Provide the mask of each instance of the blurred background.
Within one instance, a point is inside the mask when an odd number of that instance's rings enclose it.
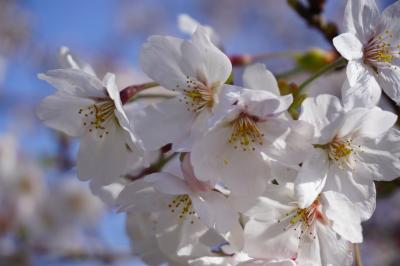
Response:
[[[102,204],[100,200],[91,195],[88,185],[77,181],[74,168],[78,142],[45,127],[36,119],[35,110],[41,99],[53,92],[53,88],[36,78],[38,73],[59,67],[58,54],[60,46],[67,46],[74,54],[92,65],[100,77],[107,72],[115,72],[121,88],[143,82],[146,78],[138,65],[138,56],[141,44],[151,35],[158,34],[188,37],[178,29],[177,16],[185,12],[203,24],[213,26],[227,55],[254,54],[270,54],[279,56],[266,56],[263,61],[275,73],[295,81],[304,79],[306,73],[300,74],[295,73],[302,61],[301,56],[307,54],[313,48],[324,49],[316,53],[326,58],[332,48],[321,33],[311,28],[282,0],[168,0],[95,0],[91,1],[71,0],[0,0],[0,265],[146,265],[129,254],[130,242],[125,232],[125,216]],[[373,218],[364,225],[365,242],[361,246],[364,265],[400,265],[400,193],[394,183],[379,185],[378,206]],[[345,0],[327,0],[323,15],[326,20],[337,24],[340,32]],[[322,91],[336,93],[343,80],[343,73],[335,73],[309,90],[317,92]],[[385,7],[395,1],[377,0],[380,6]],[[297,58],[293,61],[292,52],[296,52]],[[240,79],[241,66],[236,71]]]

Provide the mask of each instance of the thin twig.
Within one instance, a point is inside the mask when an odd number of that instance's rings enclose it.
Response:
[[[360,249],[359,244],[354,244],[354,254],[355,262],[355,266],[361,266],[363,265],[362,262]]]

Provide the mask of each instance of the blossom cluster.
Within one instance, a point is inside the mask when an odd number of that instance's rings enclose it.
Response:
[[[262,63],[246,66],[242,78],[242,86],[232,84],[232,63],[222,50],[218,37],[212,28],[203,26],[187,16],[180,17],[180,25],[192,36],[187,40],[166,36],[151,36],[140,50],[140,64],[143,71],[153,82],[119,90],[115,75],[108,73],[101,80],[89,65],[76,61],[67,50],[62,49],[63,67],[38,76],[58,89],[56,93],[44,99],[38,110],[38,116],[47,126],[81,139],[77,162],[78,177],[82,180],[90,180],[93,191],[106,190],[115,183],[124,185],[116,200],[119,210],[128,213],[127,228],[132,239],[134,252],[152,266],[166,262],[177,265],[350,265],[353,260],[353,245],[363,241],[361,223],[372,216],[376,203],[375,181],[390,181],[400,176],[400,133],[396,128],[397,115],[377,107],[382,91],[396,103],[400,103],[400,1],[396,2],[380,13],[374,0],[349,0],[345,12],[345,32],[332,40],[342,57],[337,61],[347,63],[347,76],[343,83],[341,98],[326,93],[299,100],[299,93],[283,93],[274,75]],[[166,99],[128,108],[141,100],[139,92],[160,85]],[[291,111],[301,104],[298,117]],[[141,169],[157,169],[147,173]],[[131,175],[138,172],[144,175]]]

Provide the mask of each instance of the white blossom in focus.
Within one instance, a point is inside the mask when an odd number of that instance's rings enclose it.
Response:
[[[341,193],[331,191],[320,193],[309,206],[300,207],[297,202],[292,184],[286,187],[273,185],[266,190],[265,194],[257,199],[254,204],[245,213],[250,219],[245,226],[245,243],[244,250],[250,257],[259,258],[292,259],[300,266],[316,266],[320,265],[349,266],[352,262],[352,243],[358,243],[362,242],[361,219],[357,212],[354,212],[355,205]]]
[[[153,36],[143,45],[140,56],[140,60],[143,71],[151,78],[165,88],[176,92],[176,97],[153,105],[145,109],[135,120],[135,129],[146,150],[156,150],[169,143],[173,143],[173,150],[190,151],[193,140],[199,137],[208,129],[207,122],[219,100],[220,89],[231,73],[232,67],[228,57],[221,52],[210,40],[206,30],[202,27],[198,27],[190,40],[183,40],[173,37]]]
[[[37,112],[38,116],[47,126],[63,132],[70,136],[81,138],[77,162],[78,177],[82,180],[92,179],[102,185],[108,185],[136,165],[142,163],[142,149],[132,131],[132,126],[126,115],[121,102],[119,91],[115,82],[115,75],[108,73],[102,81],[80,69],[58,69],[49,71],[45,74],[39,74],[39,78],[48,82],[58,90],[55,94],[47,97],[41,102]]]
[[[314,98],[308,98],[303,102],[301,115],[299,119],[314,125],[315,135],[313,142],[315,148],[310,156],[306,158],[296,179],[296,192],[299,198],[299,205],[303,207],[308,206],[321,191],[334,191],[342,193],[352,201],[358,204],[355,210],[360,212],[363,219],[368,219],[372,214],[375,208],[375,199],[376,195],[374,181],[388,181],[397,178],[400,173],[400,153],[399,131],[391,129],[397,118],[395,114],[381,110],[378,106],[371,109],[365,108],[357,108],[347,111],[343,108],[338,98],[330,95],[320,95]]]
[[[345,9],[344,20],[345,33],[338,36],[333,39],[333,43],[340,54],[349,61],[347,67],[348,84],[343,87],[342,95],[344,104],[349,108],[356,107],[371,107],[377,104],[381,95],[381,88],[392,99],[399,104],[400,98],[400,2],[397,1],[380,13],[375,0],[349,0]]]
[[[222,181],[232,193],[246,195],[258,195],[263,192],[266,182],[270,178],[268,157],[288,165],[296,165],[301,162],[305,154],[311,147],[310,141],[313,134],[311,125],[302,121],[294,121],[285,113],[292,102],[292,95],[280,96],[279,90],[276,79],[262,64],[257,64],[247,68],[243,76],[245,89],[226,85],[220,103],[217,107],[214,115],[210,121],[210,131],[194,143],[192,151],[193,166],[197,177],[203,181],[211,180],[215,182]]]

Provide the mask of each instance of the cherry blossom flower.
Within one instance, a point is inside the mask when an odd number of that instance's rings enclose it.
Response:
[[[400,2],[397,1],[387,8],[380,14],[377,6],[375,0],[349,0],[345,9],[344,24],[346,32],[334,38],[333,43],[341,55],[349,61],[347,68],[347,73],[349,86],[344,86],[342,93],[343,101],[350,107],[356,106],[363,107],[370,107],[374,106],[378,103],[381,93],[381,88],[391,98],[397,103],[400,103],[400,19]]]
[[[361,216],[367,220],[375,209],[375,189],[374,180],[385,181],[392,180],[398,177],[400,173],[399,144],[399,131],[390,128],[396,123],[397,116],[391,112],[383,111],[377,106],[371,109],[363,108],[356,108],[346,112],[341,105],[339,99],[330,95],[321,95],[314,98],[308,98],[303,102],[300,120],[304,120],[314,125],[315,129],[314,147],[313,152],[303,163],[302,167],[296,179],[296,190],[301,208],[309,205],[321,191],[336,191],[344,194],[352,201],[358,204],[357,210],[361,211]]]
[[[354,212],[355,205],[341,193],[331,191],[320,193],[309,206],[300,207],[296,200],[293,185],[284,187],[273,185],[267,189],[263,196],[259,197],[253,206],[244,213],[251,219],[245,224],[245,245],[244,250],[250,257],[258,258],[293,259],[300,266],[335,265],[351,265],[352,261],[351,243],[358,243],[362,241],[361,220],[357,212]]]
[[[171,37],[153,36],[143,46],[140,56],[140,60],[143,71],[151,78],[165,88],[176,92],[176,97],[146,108],[135,120],[137,124],[136,131],[146,150],[155,150],[169,143],[173,143],[173,149],[178,150],[189,151],[193,140],[207,130],[207,122],[219,100],[218,96],[222,86],[226,81],[231,73],[232,67],[228,57],[221,52],[210,40],[206,30],[199,25],[191,40],[183,40]]]
[[[151,174],[126,186],[117,199],[120,210],[135,214],[156,215],[157,219],[154,230],[159,248],[171,260],[183,261],[200,256],[210,256],[212,248],[201,241],[210,230],[221,235],[228,240],[236,241],[237,237],[231,234],[242,233],[238,215],[224,195],[216,190],[210,182],[201,182],[194,177],[192,168],[190,164],[189,156],[185,156],[181,166],[181,174],[183,178],[174,175],[167,172]],[[232,245],[241,245],[238,241]],[[237,250],[242,247],[237,246]]]
[[[292,102],[292,95],[281,96],[275,78],[262,64],[257,64],[247,68],[244,74],[244,84],[246,88],[228,87],[223,92],[224,96],[217,108],[214,115],[210,121],[210,130],[200,139],[195,142],[192,151],[193,164],[196,175],[202,181],[211,180],[215,182],[222,181],[233,194],[256,195],[262,193],[267,180],[270,176],[267,158],[271,158],[290,165],[296,165],[302,161],[305,152],[311,148],[310,142],[313,133],[311,125],[302,121],[291,120],[285,112]]]
[[[210,228],[212,228],[221,233],[225,233],[229,231],[238,220],[238,216],[222,193],[214,190],[214,185],[210,182],[201,182],[195,177],[190,163],[189,156],[185,156],[182,166],[182,172],[184,179],[169,173],[157,173],[146,176],[144,179],[130,184],[126,186],[119,196],[118,202],[124,211],[137,209],[142,210],[160,208],[159,211],[165,211],[175,216],[174,220],[178,223],[194,223],[198,218]],[[153,199],[146,204],[146,199],[151,194],[156,194]],[[152,204],[158,200],[162,200],[152,206],[145,206]]]
[[[58,89],[56,93],[45,98],[40,105],[37,112],[38,116],[47,126],[63,132],[70,136],[81,138],[77,164],[78,176],[81,180],[95,179],[99,183],[105,185],[109,184],[116,178],[126,173],[128,169],[142,162],[142,150],[136,138],[132,132],[132,126],[124,111],[115,81],[115,75],[108,73],[102,82],[96,77],[79,69],[58,69],[49,71],[45,74],[39,74],[39,78],[48,82]]]

